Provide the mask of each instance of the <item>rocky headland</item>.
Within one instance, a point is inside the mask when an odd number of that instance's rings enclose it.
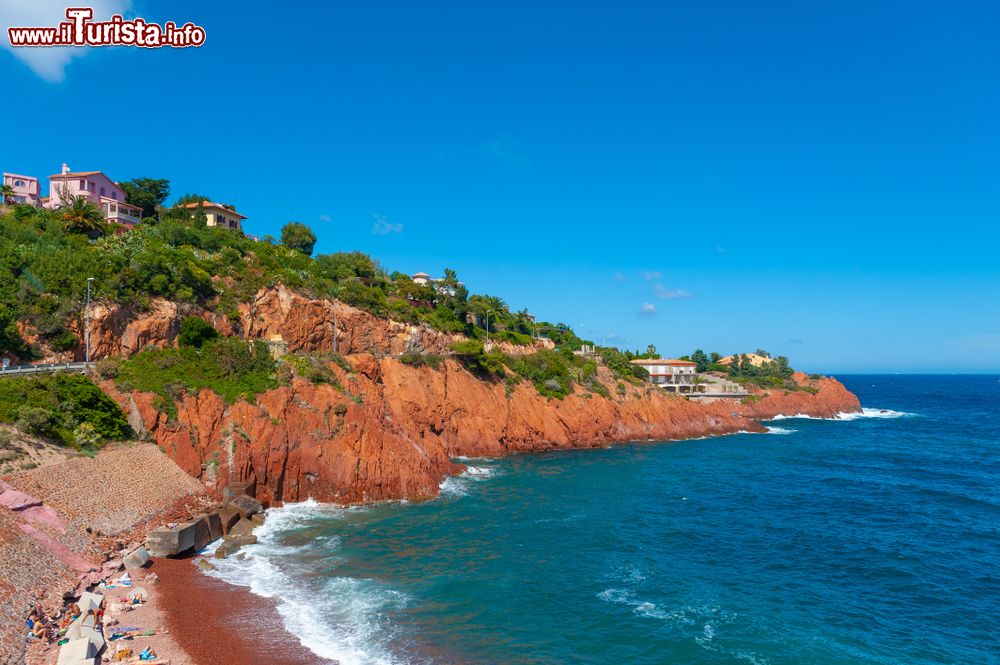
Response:
[[[540,396],[531,384],[523,381],[512,389],[504,382],[480,380],[455,361],[447,360],[438,368],[410,366],[392,358],[361,354],[348,357],[353,372],[331,364],[341,386],[315,385],[303,380],[258,395],[253,403],[242,401],[229,405],[208,389],[179,400],[175,419],[159,408],[155,394],[119,392],[109,381],[103,386],[124,408],[134,429],[155,442],[172,460],[216,494],[231,481],[256,481],[256,497],[268,506],[309,498],[340,503],[431,498],[437,494],[442,479],[463,469],[455,458],[500,456],[533,451],[607,446],[625,441],[682,439],[763,430],[760,421],[780,414],[825,417],[861,410],[857,398],[835,379],[794,376],[801,390],[762,391],[744,400],[693,401],[652,387],[617,383],[605,375],[610,397],[579,389],[562,400]]]
[[[834,378],[811,378],[798,372],[783,389],[759,390],[742,399],[692,400],[641,382],[622,380],[600,365],[594,384],[578,385],[562,399],[543,396],[529,380],[481,379],[453,357],[418,366],[400,361],[400,353],[446,355],[459,336],[416,325],[386,320],[336,301],[310,299],[279,287],[262,290],[233,317],[167,301],[155,301],[141,312],[97,304],[91,330],[94,357],[128,357],[148,347],[173,346],[184,317],[201,316],[222,334],[281,343],[283,352],[305,354],[338,349],[347,361],[327,363],[334,380],[318,384],[296,377],[285,385],[230,403],[211,390],[185,391],[167,406],[162,395],[121,389],[108,379],[100,387],[120,405],[138,437],[156,444],[102,451],[96,459],[76,458],[5,476],[0,491],[0,610],[17,622],[33,604],[52,605],[121,569],[120,556],[165,522],[183,522],[223,504],[226,488],[241,484],[265,507],[308,499],[345,504],[435,497],[445,477],[464,471],[461,459],[563,449],[604,447],[622,442],[675,440],[765,430],[760,422],[781,414],[826,417],[860,411],[860,401]],[[0,632],[0,643],[15,656],[1,662],[23,662],[25,642],[18,622]],[[513,356],[552,347],[550,340],[536,340],[533,346],[502,345],[503,352]],[[185,586],[174,595],[188,597]]]

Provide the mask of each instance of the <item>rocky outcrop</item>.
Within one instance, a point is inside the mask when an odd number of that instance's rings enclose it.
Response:
[[[178,465],[217,492],[231,480],[256,480],[256,498],[269,505],[308,498],[344,503],[433,497],[445,477],[462,469],[451,460],[461,456],[502,456],[518,452],[601,446],[623,441],[680,439],[762,429],[758,419],[797,412],[824,418],[861,409],[856,397],[834,379],[810,380],[802,374],[796,377],[806,390],[764,392],[741,402],[726,400],[704,403],[670,395],[655,387],[618,384],[604,376],[613,398],[580,390],[562,400],[541,397],[527,381],[511,389],[503,382],[480,381],[454,361],[445,361],[439,369],[417,368],[389,359],[357,354],[350,359],[355,371],[348,373],[333,365],[343,389],[300,381],[259,395],[253,405],[242,401],[229,406],[211,391],[186,395],[178,405],[176,421],[156,409],[153,396],[145,394],[120,395],[110,383],[104,387],[130,412],[130,421],[147,433]]]
[[[189,305],[156,299],[149,308],[141,311],[103,303],[93,305],[91,331],[92,359],[118,355],[127,357],[147,346],[162,347],[174,343],[182,319],[194,315],[203,317],[224,335],[239,335],[249,339],[269,339],[280,335],[291,352],[332,351],[336,347],[341,354],[371,353],[379,355],[397,355],[406,351],[445,354],[452,343],[464,337],[439,331],[425,324],[416,325],[380,318],[339,301],[307,298],[281,286],[261,290],[249,302],[239,305],[239,316],[230,318]],[[509,354],[531,352],[532,348],[503,343],[498,348]],[[83,359],[83,347],[63,356],[51,356],[51,360]],[[551,340],[539,339],[535,346],[552,348]]]

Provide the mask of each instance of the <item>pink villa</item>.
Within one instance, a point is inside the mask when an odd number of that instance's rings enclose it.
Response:
[[[121,225],[130,228],[141,222],[142,208],[126,203],[126,194],[118,184],[99,171],[71,172],[68,165],[64,163],[60,174],[50,175],[49,200],[44,204],[47,209],[55,209],[63,204],[66,197],[83,197],[99,206],[108,222]]]
[[[40,203],[40,195],[38,178],[3,172],[3,185],[13,188],[13,194],[9,197],[13,203],[38,206]]]

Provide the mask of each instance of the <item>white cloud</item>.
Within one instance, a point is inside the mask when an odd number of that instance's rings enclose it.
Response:
[[[638,313],[641,316],[649,317],[657,315],[657,310],[655,304],[649,303],[642,303],[642,304]]]
[[[661,283],[659,283],[654,286],[654,294],[661,299],[675,299],[690,298],[691,296],[690,292],[682,289],[672,289],[665,286]]]
[[[643,279],[647,281],[654,281],[662,279],[662,273],[658,271],[651,270],[647,270],[640,273]]]
[[[403,229],[403,223],[391,223],[383,215],[374,215],[374,223],[372,229],[372,234],[379,235],[395,234],[402,233]]]
[[[331,222],[332,220],[332,216],[328,214],[321,214],[318,219],[322,222]]]
[[[133,0],[89,0],[75,5],[64,0],[35,0],[29,3],[22,0],[0,0],[0,25],[3,33],[0,39],[0,44],[28,66],[39,77],[52,83],[61,83],[65,77],[65,68],[72,59],[81,57],[93,49],[88,47],[27,47],[13,48],[10,44],[6,31],[6,27],[53,27],[66,20],[65,13],[66,8],[72,6],[86,6],[94,9],[94,20],[105,20],[114,14],[122,14],[131,8]]]
[[[612,277],[613,281],[617,283],[624,283],[628,281],[628,278],[621,272],[615,272]]]

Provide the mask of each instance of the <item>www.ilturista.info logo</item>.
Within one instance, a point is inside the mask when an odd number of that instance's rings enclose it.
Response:
[[[172,47],[177,48],[198,47],[205,43],[206,34],[204,29],[189,22],[179,27],[172,20],[161,26],[154,23],[147,23],[143,18],[125,19],[120,15],[114,15],[107,21],[93,21],[93,9],[86,7],[72,7],[65,10],[67,20],[54,27],[8,27],[8,36],[12,47],[105,46],[130,46],[146,48]]]

